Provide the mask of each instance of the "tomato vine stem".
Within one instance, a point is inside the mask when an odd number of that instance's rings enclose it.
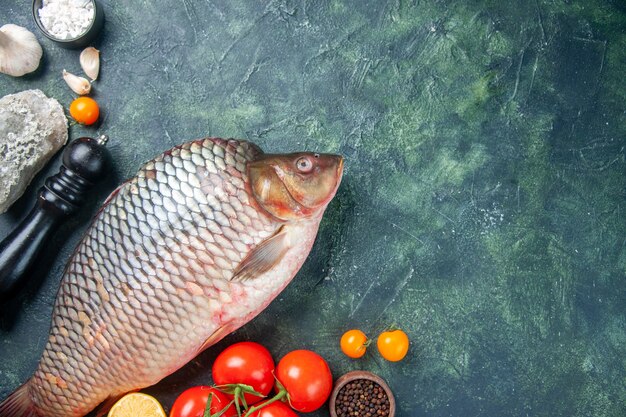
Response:
[[[268,400],[258,405],[253,406],[249,408],[244,417],[248,417],[250,416],[255,412],[267,406],[276,401],[282,400],[282,399],[286,397],[288,398],[288,394],[284,387],[281,387],[281,389],[275,396]]]

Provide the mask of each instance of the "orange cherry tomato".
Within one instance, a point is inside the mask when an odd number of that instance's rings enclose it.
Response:
[[[70,114],[78,123],[86,125],[90,125],[94,123],[98,120],[99,116],[99,107],[96,101],[89,97],[82,96],[75,99],[70,105]]]
[[[365,353],[368,345],[369,345],[367,337],[361,330],[356,329],[352,329],[345,332],[341,338],[340,344],[342,352],[351,358],[358,358],[362,357]]]
[[[377,340],[377,346],[380,353],[387,360],[395,362],[403,359],[406,355],[409,348],[409,341],[408,337],[404,331],[398,329],[386,331],[380,334]]]

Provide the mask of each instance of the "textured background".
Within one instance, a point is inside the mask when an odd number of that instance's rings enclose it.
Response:
[[[312,348],[327,358],[335,376],[358,367],[376,372],[387,380],[397,396],[401,416],[626,416],[626,137],[626,5],[621,0],[481,1],[251,1],[103,1],[107,23],[96,45],[102,52],[103,64],[95,95],[104,112],[101,125],[95,128],[71,127],[71,137],[108,133],[115,163],[107,183],[98,189],[91,204],[57,233],[42,263],[24,297],[2,307],[0,321],[0,397],[4,397],[32,373],[45,343],[52,305],[63,267],[96,208],[119,181],[133,175],[140,164],[177,143],[207,135],[246,138],[273,152],[311,150],[342,153],[348,160],[343,184],[324,221],[315,248],[295,280],[264,314],[149,391],[169,406],[175,395],[191,384],[210,383],[210,362],[224,346],[242,339],[264,342],[277,359],[294,348]],[[45,49],[43,68],[34,75],[18,79],[0,75],[0,95],[37,87],[67,106],[73,97],[61,78],[62,68],[79,72],[78,51],[61,50],[36,31],[27,0],[1,0],[0,22],[24,25],[37,33]],[[372,348],[364,360],[352,361],[341,355],[337,343],[344,329],[360,327],[373,337],[390,322],[405,327],[413,343],[408,357],[401,363],[385,363]],[[39,175],[25,197],[0,218],[0,236],[4,236],[32,205],[33,196],[45,175]],[[56,172],[58,158],[43,174]],[[325,409],[311,416],[327,416]]]

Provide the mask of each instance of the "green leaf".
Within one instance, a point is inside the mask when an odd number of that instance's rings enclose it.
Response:
[[[245,391],[242,390],[240,393],[240,400],[245,410],[249,409],[248,408],[248,405],[245,396]]]
[[[203,415],[203,417],[213,417],[211,414],[210,410],[213,396],[214,395],[211,391],[208,396],[206,406]]]
[[[236,388],[234,394],[234,398],[235,406],[237,411],[238,417],[240,417],[242,416],[241,412],[240,401],[239,402],[241,393],[240,388]]]
[[[228,405],[218,412],[212,416],[210,417],[221,417],[228,409],[234,402],[234,400],[228,404]]]
[[[216,414],[211,414],[210,410],[212,405],[212,400],[214,395],[211,391],[208,396],[206,406],[203,415],[203,417],[221,417],[235,401],[233,400],[226,406],[221,410],[215,413]]]
[[[282,383],[275,377],[274,376],[275,382],[275,384],[278,389],[279,393],[281,391],[286,391],[286,390]]]

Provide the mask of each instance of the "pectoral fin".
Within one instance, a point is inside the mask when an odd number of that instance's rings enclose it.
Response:
[[[279,263],[289,248],[289,240],[286,232],[282,226],[276,234],[257,245],[242,261],[235,270],[232,279],[241,281],[254,278],[266,272]]]
[[[233,325],[224,325],[220,327],[210,335],[200,347],[197,353],[199,353],[216,343],[236,329]]]

